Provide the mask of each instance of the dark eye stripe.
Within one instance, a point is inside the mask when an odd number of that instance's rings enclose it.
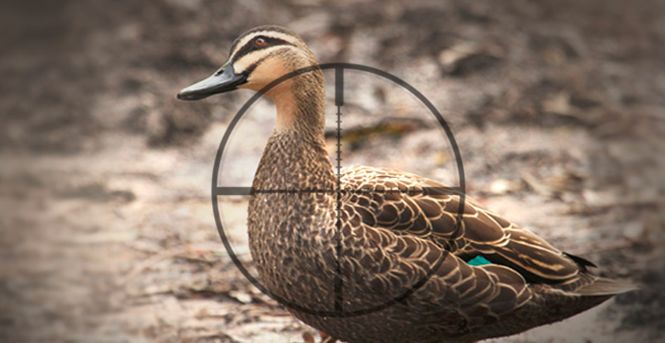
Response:
[[[293,46],[293,44],[287,41],[277,38],[266,36],[257,36],[248,42],[242,47],[240,48],[234,56],[232,63],[251,52],[275,46],[282,45],[289,45]],[[261,47],[256,46],[255,42],[257,38],[261,38],[265,40],[267,44]]]
[[[259,64],[269,56],[264,56],[266,57],[263,57],[249,66],[248,66],[244,72],[245,74],[249,74],[255,69],[256,69]]]
[[[230,50],[231,52],[236,51],[236,47],[240,42],[243,39],[247,36],[255,33],[260,31],[273,32],[280,34],[284,34],[288,36],[294,36],[294,33],[282,27],[271,25],[262,25],[264,26],[259,26],[252,29],[246,32],[239,37],[234,40]]]

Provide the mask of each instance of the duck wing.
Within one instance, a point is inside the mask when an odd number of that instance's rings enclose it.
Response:
[[[345,191],[342,200],[344,210],[350,217],[370,227],[387,229],[399,235],[414,236],[434,243],[465,261],[481,256],[485,260],[517,271],[529,282],[556,284],[568,289],[574,289],[590,281],[586,276],[586,267],[594,265],[582,258],[560,251],[532,232],[516,225],[480,207],[468,198],[464,198],[435,181],[402,171],[365,167],[354,167],[343,170],[341,181]]]
[[[494,264],[475,267],[468,264],[459,257],[428,240],[411,235],[401,235],[389,230],[360,224],[352,229],[353,233],[346,236],[357,242],[346,245],[354,247],[342,255],[354,262],[343,264],[342,270],[354,270],[354,275],[361,275],[358,282],[362,285],[368,284],[369,288],[359,296],[352,295],[354,282],[343,284],[348,297],[354,299],[372,299],[376,303],[383,304],[389,300],[401,299],[394,304],[397,308],[412,314],[418,319],[418,325],[426,326],[430,325],[443,327],[449,334],[459,335],[497,320],[501,317],[522,307],[532,299],[533,294],[523,276],[511,268]]]

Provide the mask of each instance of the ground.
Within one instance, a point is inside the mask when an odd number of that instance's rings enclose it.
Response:
[[[419,89],[445,116],[461,149],[468,194],[494,211],[538,233],[562,249],[597,262],[603,275],[636,281],[641,288],[575,318],[496,342],[601,342],[652,341],[665,332],[665,297],[659,288],[665,281],[663,250],[665,242],[665,115],[665,3],[657,0],[532,2],[526,1],[389,1],[376,4],[359,1],[328,2],[313,0],[222,2],[207,0],[135,2],[67,1],[49,3],[9,2],[1,4],[0,159],[0,340],[20,342],[300,342],[302,333],[314,331],[291,317],[284,309],[254,288],[238,271],[221,244],[211,211],[210,184],[214,155],[231,118],[251,94],[246,92],[215,97],[200,103],[181,103],[174,98],[179,89],[210,73],[223,62],[233,37],[258,24],[282,24],[303,35],[322,61],[364,63],[391,72]],[[435,122],[400,89],[358,76],[349,78],[344,140],[345,163],[398,167],[447,182],[455,182],[455,162]],[[221,180],[247,185],[271,124],[272,111],[267,103],[257,104],[234,135]],[[224,198],[222,210],[227,232],[241,260],[250,265],[244,223],[246,198]]]

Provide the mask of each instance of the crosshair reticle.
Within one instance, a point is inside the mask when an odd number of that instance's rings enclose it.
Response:
[[[444,253],[423,278],[408,288],[400,295],[368,308],[348,310],[344,309],[342,269],[339,262],[341,249],[341,197],[346,194],[399,193],[410,195],[423,194],[454,194],[460,197],[456,218],[457,230],[461,229],[463,212],[465,201],[465,180],[463,164],[458,145],[449,126],[441,114],[430,101],[415,88],[392,74],[369,66],[347,63],[327,63],[302,68],[289,73],[273,81],[251,97],[240,109],[229,123],[218,149],[215,159],[212,178],[212,200],[214,217],[219,234],[227,252],[235,265],[248,280],[261,291],[283,305],[297,311],[315,315],[333,317],[346,317],[366,314],[384,309],[405,299],[427,282],[445,259]],[[336,144],[335,159],[336,187],[332,189],[256,189],[251,187],[233,186],[218,186],[218,177],[221,163],[225,148],[235,127],[250,107],[266,93],[286,80],[317,69],[324,70],[334,70],[335,80],[334,95],[336,110]],[[377,190],[344,188],[341,181],[342,161],[342,122],[344,102],[344,70],[351,70],[374,74],[404,88],[425,105],[441,126],[454,153],[458,174],[459,184],[455,187],[424,187],[417,189],[389,189]],[[218,196],[251,196],[264,193],[303,194],[309,193],[334,194],[336,201],[336,226],[337,232],[335,278],[334,292],[335,296],[333,310],[327,311],[307,308],[271,292],[254,276],[247,269],[236,255],[224,230],[219,208]]]

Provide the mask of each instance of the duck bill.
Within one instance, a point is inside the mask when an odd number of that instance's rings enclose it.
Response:
[[[234,90],[240,85],[248,81],[245,74],[236,75],[231,64],[228,64],[209,77],[187,87],[183,89],[177,94],[177,98],[181,100],[197,100],[205,98],[209,96]]]

